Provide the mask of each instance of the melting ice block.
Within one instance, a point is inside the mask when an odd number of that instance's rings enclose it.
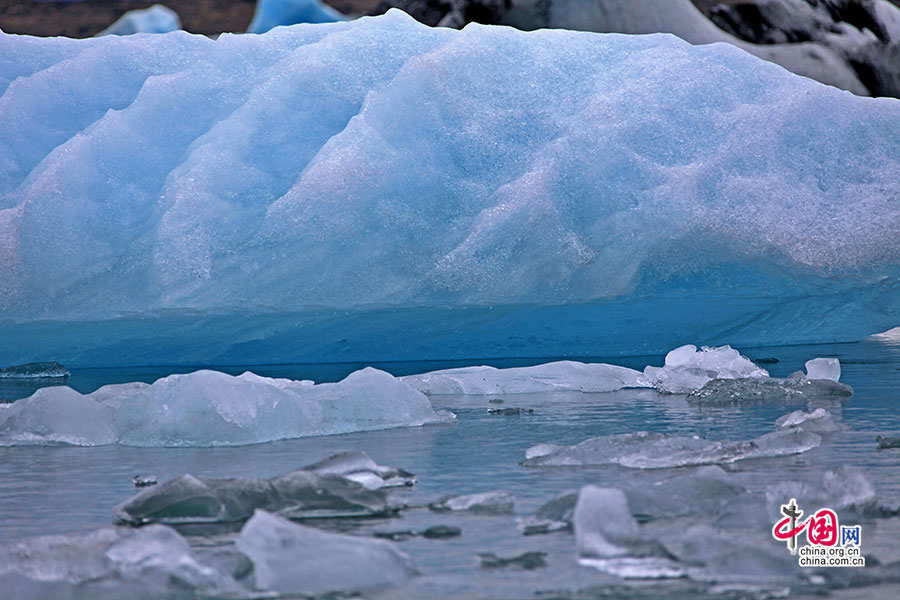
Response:
[[[805,362],[807,378],[812,380],[816,379],[827,380],[838,382],[841,374],[841,369],[839,360],[835,358],[816,358]]]
[[[587,393],[608,392],[630,387],[643,387],[640,372],[624,367],[599,363],[589,364],[572,361],[559,361],[528,367],[500,369],[488,366],[465,367],[435,371],[401,378],[405,382],[428,395],[449,394],[483,395],[500,394],[519,394],[555,391],[578,391]]]
[[[177,13],[162,4],[154,4],[148,8],[128,11],[108,27],[96,34],[97,36],[114,35],[129,35],[141,33],[147,33],[156,34],[172,32],[181,29],[181,23]]]
[[[114,522],[137,525],[155,522],[166,523],[201,522],[233,522],[249,518],[257,508],[296,518],[319,516],[339,517],[383,514],[391,510],[386,492],[382,488],[391,488],[399,474],[411,478],[411,474],[401,470],[375,464],[367,454],[359,452],[338,454],[318,463],[269,479],[253,479],[197,477],[187,474],[153,486],[139,493],[114,509]]]
[[[51,356],[67,365],[204,364],[660,354],[682,343],[686,331],[710,344],[766,345],[854,340],[900,323],[900,245],[896,244],[900,190],[900,101],[856,97],[796,76],[725,44],[696,47],[668,35],[606,35],[555,30],[528,32],[472,24],[462,31],[423,27],[397,10],[379,18],[276,29],[264,35],[224,35],[215,40],[183,33],[74,40],[0,34],[0,291],[0,364],[21,364]]]
[[[768,372],[753,363],[730,346],[714,347],[704,347],[698,351],[694,345],[687,345],[672,350],[667,354],[664,367],[647,366],[644,370],[644,381],[664,393],[677,394],[686,394],[703,387],[707,383],[713,379],[768,378]]]
[[[301,594],[305,596],[317,596],[332,592],[362,592],[404,583],[417,573],[410,559],[389,542],[326,532],[293,523],[259,509],[242,529],[236,542],[237,548],[253,561],[255,584],[258,589],[275,591],[285,594]]]
[[[844,425],[837,423],[829,412],[820,407],[808,413],[798,410],[778,418],[775,423],[777,428],[799,428],[821,434],[824,433],[831,433],[848,429]]]
[[[47,598],[89,598],[99,600],[118,600],[122,598],[237,598],[247,596],[247,591],[228,574],[201,562],[181,536],[171,528],[161,525],[152,525],[137,530],[105,528],[87,534],[43,536],[0,545],[0,589],[5,600],[33,600]]]
[[[745,441],[714,441],[699,437],[682,437],[656,433],[642,432],[595,437],[573,446],[538,445],[528,449],[523,466],[570,466],[616,464],[634,468],[661,468],[711,464],[725,464],[751,458],[774,457],[802,453],[818,446],[822,438],[816,434],[798,429],[783,429]]]
[[[466,495],[457,495],[444,497],[430,504],[431,509],[437,511],[469,511],[479,514],[492,515],[511,514],[514,509],[514,496],[507,492],[489,492]]]
[[[114,443],[139,446],[205,446],[250,444],[291,438],[420,425],[445,421],[453,416],[435,413],[427,397],[383,371],[367,368],[353,373],[341,382],[315,385],[310,382],[267,378],[248,373],[235,377],[220,372],[204,371],[162,378],[150,385],[139,383],[106,386],[90,394],[82,395],[67,387],[42,388],[30,397],[14,403],[0,414],[0,445],[62,443],[85,445],[100,445]]]

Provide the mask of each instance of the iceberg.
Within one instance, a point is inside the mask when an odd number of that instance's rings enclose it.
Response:
[[[698,351],[695,345],[685,345],[670,351],[666,356],[664,367],[647,366],[643,372],[645,382],[663,393],[676,394],[686,394],[701,388],[713,379],[768,378],[768,372],[760,368],[728,345],[716,348],[704,347]]]
[[[67,378],[71,374],[65,366],[57,362],[39,362],[13,366],[4,368],[0,368],[0,379],[31,379],[54,378]]]
[[[304,23],[326,23],[340,21],[344,19],[342,14],[319,0],[257,0],[253,17],[247,32],[259,34],[264,33],[278,26],[286,26]]]
[[[237,549],[253,562],[255,583],[258,589],[278,592],[289,595],[320,596],[336,592],[363,592],[377,590],[406,582],[417,573],[409,558],[389,542],[327,532],[293,523],[259,509],[241,530],[236,542]]]
[[[5,600],[33,600],[47,598],[90,598],[96,600],[118,600],[122,598],[239,598],[248,597],[247,591],[228,574],[200,561],[183,537],[171,528],[161,525],[153,525],[135,530],[107,528],[84,534],[42,536],[4,544],[0,548],[0,586]]]
[[[614,391],[630,387],[645,387],[640,372],[624,367],[600,363],[589,364],[573,361],[558,361],[535,366],[500,369],[488,366],[467,367],[441,370],[400,378],[404,382],[428,395],[455,394],[477,395],[518,394],[558,391],[575,391],[587,393],[596,393]]]
[[[660,433],[641,432],[594,437],[572,446],[561,446],[542,444],[528,449],[522,465],[531,467],[600,465],[615,464],[631,468],[652,469],[698,465],[727,464],[746,459],[784,456],[802,453],[819,446],[822,440],[819,435],[796,428],[787,428],[763,435],[750,440],[737,442],[708,440],[698,436],[690,437],[672,436]]]
[[[128,11],[108,27],[96,34],[97,36],[116,35],[129,35],[141,33],[158,34],[181,30],[181,23],[177,14],[172,9],[160,4],[155,4],[145,9],[139,9]]]
[[[377,488],[373,484],[373,479],[380,479],[379,473],[406,473],[397,469],[376,465],[366,453],[352,453],[353,463],[371,465],[371,469],[366,468],[334,469],[335,463],[350,463],[347,453],[336,455],[324,461],[269,479],[221,479],[184,475],[145,489],[115,508],[114,521],[119,524],[142,525],[149,523],[220,522],[233,522],[249,519],[256,509],[263,509],[293,518],[363,516],[389,513],[394,509],[389,505],[387,493],[382,488],[391,488],[390,478]],[[366,471],[370,476],[360,481],[358,475]]]
[[[0,35],[0,364],[20,364],[51,356],[70,367],[160,364],[245,364],[518,357],[572,357],[662,353],[689,341],[750,346],[857,340],[900,323],[899,195],[900,101],[856,97],[792,74],[728,45],[693,46],[670,35],[626,36],[471,25],[461,31],[425,27],[397,10],[383,16],[337,23],[277,28],[264,35],[222,35],[216,40],[183,32],[77,40]]]
[[[249,372],[235,377],[220,372],[203,370],[184,375],[170,375],[151,384],[133,383],[106,386],[90,394],[83,395],[66,386],[42,388],[29,397],[16,402],[0,413],[0,445],[53,444],[57,443],[90,446],[116,443],[137,446],[211,446],[251,444],[316,435],[325,435],[445,422],[453,418],[449,412],[435,413],[427,397],[383,371],[366,368],[350,374],[342,382],[316,385],[311,382],[261,377]],[[340,469],[357,469],[360,478],[383,477],[405,477],[400,473],[382,472],[367,464],[331,465]]]

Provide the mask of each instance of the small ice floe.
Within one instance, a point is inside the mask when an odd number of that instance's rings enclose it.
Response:
[[[844,465],[834,469],[809,471],[795,474],[788,479],[766,486],[767,511],[771,514],[778,514],[780,505],[785,503],[788,498],[803,499],[803,503],[811,508],[828,507],[834,510],[856,509],[860,513],[875,513],[884,512],[876,506],[877,502],[876,490],[865,472],[857,466]]]
[[[639,525],[632,515],[625,493],[621,490],[613,488],[602,488],[589,485],[581,488],[574,513],[574,525],[579,562],[583,565],[595,568],[623,578],[653,579],[682,577],[685,573],[672,554],[660,543],[643,535]]]
[[[878,449],[885,449],[900,448],[900,436],[896,436],[886,437],[880,435],[876,437],[876,441]]]
[[[529,551],[516,556],[507,558],[498,556],[493,553],[478,553],[480,561],[482,567],[487,569],[510,568],[515,568],[525,570],[532,570],[546,566],[546,553],[538,551]]]
[[[567,492],[561,494],[538,508],[534,515],[529,517],[522,517],[517,519],[517,525],[524,535],[546,534],[561,531],[571,531],[574,511],[578,496],[578,492]]]
[[[711,380],[720,379],[768,378],[769,373],[729,346],[713,347],[704,347],[699,350],[693,345],[685,345],[669,352],[665,359],[665,365],[661,367],[647,366],[643,371],[643,382],[663,393],[676,394],[687,394],[702,387]]]
[[[430,509],[438,512],[449,511],[468,511],[476,514],[489,515],[499,515],[512,514],[514,510],[514,496],[506,492],[498,491],[474,494],[447,496],[429,504]]]
[[[513,407],[509,407],[507,408],[494,408],[488,409],[488,414],[492,415],[513,416],[517,416],[523,414],[534,414],[534,409],[527,408]]]
[[[692,437],[672,436],[660,433],[641,432],[595,437],[572,446],[557,446],[549,444],[542,444],[528,449],[523,466],[571,466],[616,464],[633,468],[661,468],[710,464],[725,464],[752,458],[775,457],[802,453],[820,445],[822,438],[817,434],[794,428],[780,430],[745,441],[715,441],[696,436]]]
[[[70,373],[65,366],[57,362],[38,362],[19,365],[4,368],[0,368],[0,379],[59,379],[69,377]]]
[[[156,477],[152,475],[142,475],[138,474],[133,476],[132,480],[134,487],[139,488],[147,487],[157,485],[158,482]]]
[[[339,592],[361,593],[405,583],[417,573],[411,559],[387,541],[327,532],[295,523],[258,509],[242,528],[235,546],[253,562],[254,586],[260,590],[292,595],[317,596]]]
[[[162,378],[152,384],[134,383],[106,386],[86,396],[66,386],[43,388],[0,413],[0,445],[68,444],[92,446],[116,443],[137,446],[215,446],[242,445],[302,437],[451,422],[454,418],[450,413],[436,413],[425,395],[383,371],[366,368],[350,374],[340,382],[315,385],[311,382],[266,378],[248,372],[236,377],[220,372],[205,370]]]
[[[841,374],[840,361],[836,358],[816,358],[810,360],[805,363],[806,373],[806,378],[810,380],[826,380],[835,382],[839,381]]]
[[[89,598],[93,600],[119,600],[123,598],[224,598],[247,597],[247,590],[233,579],[230,574],[200,560],[183,537],[171,528],[161,525],[152,525],[138,529],[122,529],[106,528],[85,534],[42,536],[0,545],[0,595],[6,600],[33,600],[47,598]]]
[[[633,387],[647,387],[640,382],[641,373],[629,368],[599,363],[589,364],[572,361],[558,361],[535,366],[500,369],[488,366],[465,367],[432,372],[400,378],[406,383],[428,395],[460,394],[471,395],[520,394],[557,391],[572,391],[588,393],[603,393]]]
[[[365,453],[345,453],[295,471],[268,479],[207,478],[184,475],[148,488],[116,507],[114,511],[115,523],[141,525],[147,523],[220,522],[239,521],[249,518],[255,509],[262,509],[292,518],[363,516],[392,513],[396,508],[388,502],[388,489],[397,481],[410,481],[412,475],[398,469],[376,465]],[[378,481],[382,481],[381,490],[372,488]]]
[[[831,414],[825,409],[820,407],[808,413],[801,410],[794,411],[777,419],[775,424],[778,429],[789,428],[801,428],[805,430],[820,434],[826,434],[846,430],[846,426],[835,422]]]

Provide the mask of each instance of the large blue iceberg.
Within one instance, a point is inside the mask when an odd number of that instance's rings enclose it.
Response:
[[[584,356],[661,352],[685,343],[752,345],[855,340],[900,324],[900,101],[857,97],[794,75],[725,44],[696,47],[669,35],[631,36],[470,26],[462,31],[426,28],[397,10],[384,16],[340,23],[279,28],[261,36],[223,35],[216,41],[182,32],[146,37],[66,40],[0,34],[0,365],[55,359],[71,366],[400,360],[461,357]]]

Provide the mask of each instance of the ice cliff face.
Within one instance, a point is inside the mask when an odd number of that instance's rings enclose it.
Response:
[[[0,36],[0,365],[52,358],[70,365],[409,359],[464,357],[597,355],[666,350],[686,342],[749,344],[852,340],[900,323],[900,204],[900,102],[859,98],[797,77],[725,45],[694,47],[671,36],[625,36],[471,26],[460,32],[427,28],[395,10],[381,18],[279,29],[262,36],[223,35],[216,41],[179,32],[162,36],[76,40]]]

